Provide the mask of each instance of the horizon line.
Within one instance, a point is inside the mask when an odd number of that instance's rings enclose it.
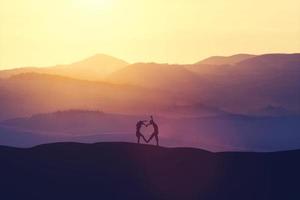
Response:
[[[70,65],[77,63],[96,56],[105,56],[120,60],[125,62],[129,65],[143,63],[147,64],[152,63],[159,64],[178,65],[192,65],[210,58],[217,57],[230,57],[238,55],[247,55],[260,56],[264,55],[281,54],[300,54],[300,52],[273,52],[258,54],[246,53],[242,52],[240,53],[239,53],[223,55],[217,54],[219,55],[213,55],[206,57],[201,58],[197,61],[189,63],[164,62],[156,61],[141,61],[129,62],[125,59],[121,58],[118,56],[114,56],[109,54],[103,53],[96,53],[90,56],[85,56],[85,57],[81,59],[77,59],[77,61],[72,61],[64,63],[58,63],[51,65],[52,64],[46,65],[26,65],[26,64],[22,66],[0,66],[0,71],[10,70],[13,69],[32,68],[46,68],[59,66]]]

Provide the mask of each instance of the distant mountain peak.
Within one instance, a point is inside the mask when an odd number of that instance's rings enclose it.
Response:
[[[299,66],[300,58],[300,53],[289,54],[279,53],[275,53],[273,54],[265,54],[248,59],[244,60],[239,63],[241,65],[260,65],[264,66],[268,65],[275,66],[280,65],[285,66],[293,64],[296,66]]]
[[[196,63],[197,64],[215,65],[233,65],[245,60],[255,57],[256,57],[256,55],[246,54],[235,54],[237,55],[227,56],[213,56],[205,59],[201,61]]]
[[[73,65],[84,64],[88,63],[92,64],[109,63],[117,63],[125,65],[126,65],[130,64],[125,61],[115,57],[105,54],[96,54],[80,61],[71,64]]]
[[[0,71],[0,78],[8,78],[14,75],[31,72],[46,74],[57,75],[74,78],[74,79],[87,80],[96,81],[103,80],[106,76],[127,66],[130,64],[123,60],[109,55],[103,54],[95,54],[95,55],[73,63],[64,65],[57,65],[49,67],[43,68],[39,68],[37,67],[13,69],[4,71]]]

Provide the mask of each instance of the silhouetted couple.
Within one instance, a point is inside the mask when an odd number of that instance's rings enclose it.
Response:
[[[145,123],[147,122],[146,120],[140,121],[137,122],[136,127],[136,134],[138,142],[139,144],[140,142],[140,138],[142,137],[145,142],[148,143],[149,143],[154,137],[156,141],[156,145],[159,146],[159,140],[158,135],[159,133],[158,126],[154,121],[152,116],[149,118],[151,118],[148,124]],[[141,130],[142,126],[149,127],[147,126],[152,125],[153,127],[153,132],[148,140],[146,140],[146,139],[142,133],[141,134]]]

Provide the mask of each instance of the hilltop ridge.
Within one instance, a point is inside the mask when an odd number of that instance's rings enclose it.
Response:
[[[1,196],[8,199],[77,199],[162,199],[166,200],[187,199],[192,200],[196,199],[209,200],[225,199],[236,200],[240,199],[249,200],[256,199],[273,200],[286,199],[295,200],[300,198],[298,187],[300,160],[299,161],[300,151],[293,151],[269,153],[244,153],[240,152],[214,153],[198,149],[188,148],[168,148],[127,143],[101,143],[91,144],[69,143],[58,143],[37,146],[32,148],[24,149],[0,147],[0,154]]]

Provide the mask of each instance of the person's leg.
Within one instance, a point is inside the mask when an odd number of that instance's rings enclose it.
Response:
[[[140,137],[141,136],[137,135],[137,143],[140,144]]]
[[[159,146],[159,139],[157,133],[155,136],[156,141],[156,145]]]

